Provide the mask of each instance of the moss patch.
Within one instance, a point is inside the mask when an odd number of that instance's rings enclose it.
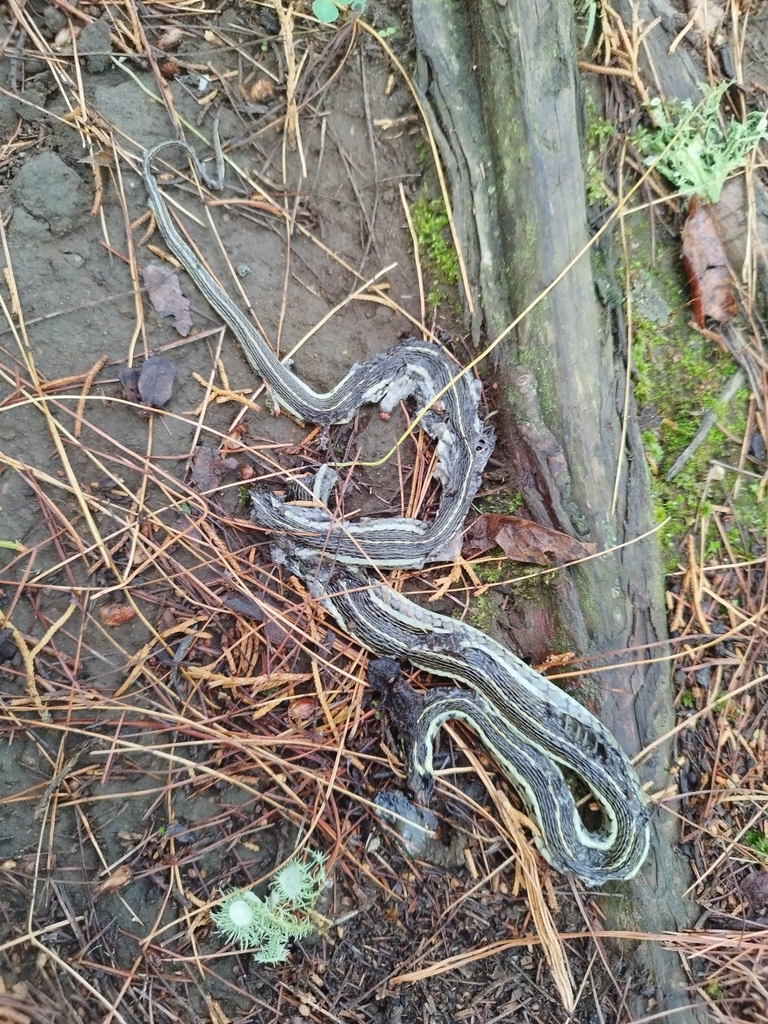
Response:
[[[458,282],[459,276],[459,264],[449,231],[449,221],[445,205],[441,197],[433,198],[423,193],[413,205],[411,212],[414,228],[418,242],[422,265],[430,279],[430,289],[427,299],[429,306],[437,306],[450,297]]]
[[[687,291],[675,246],[656,254],[655,264],[651,258],[647,226],[634,221],[631,228],[631,256],[630,271],[633,305],[633,343],[632,354],[636,396],[644,446],[651,471],[655,514],[658,522],[669,519],[661,531],[662,558],[668,571],[678,566],[680,541],[700,516],[707,515],[713,505],[729,504],[730,514],[724,521],[735,554],[750,557],[749,530],[765,524],[765,505],[758,504],[756,485],[742,483],[735,502],[728,497],[735,478],[726,471],[727,480],[714,479],[711,473],[712,460],[737,466],[746,420],[748,392],[742,389],[727,407],[718,406],[723,387],[737,369],[731,357],[720,351],[714,342],[689,326],[690,313]],[[668,484],[664,477],[692,440],[707,409],[716,412],[716,424],[679,475]],[[712,532],[713,553],[722,541]]]

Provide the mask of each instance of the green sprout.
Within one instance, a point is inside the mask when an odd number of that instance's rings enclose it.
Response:
[[[311,913],[326,882],[324,856],[317,851],[309,851],[306,860],[292,859],[274,875],[267,898],[262,900],[249,889],[234,889],[225,894],[219,905],[211,914],[215,926],[228,942],[239,945],[242,950],[255,949],[254,960],[263,963],[276,963],[286,960],[288,941],[308,935],[315,926]]]
[[[759,854],[764,855],[768,855],[768,838],[760,832],[750,828],[745,834],[744,839],[745,844],[753,849]]]
[[[323,24],[331,24],[338,20],[340,8],[344,9],[348,6],[355,12],[361,13],[365,9],[366,0],[351,0],[351,3],[337,3],[332,0],[313,0],[312,7],[312,11],[315,17]]]
[[[723,95],[733,83],[727,81],[714,88],[702,87],[704,98],[694,110],[690,100],[681,105],[679,117],[672,119],[668,116],[660,99],[653,99],[650,104],[652,117],[658,125],[658,129],[650,130],[641,127],[634,134],[633,141],[645,158],[646,164],[653,164],[684,195],[696,195],[711,203],[717,202],[728,175],[743,165],[750,152],[767,137],[768,114],[757,111],[750,113],[744,122],[732,119],[722,128],[719,109]]]
[[[318,20],[325,24],[330,24],[336,21],[339,16],[339,10],[333,0],[313,0],[312,7],[313,13]]]

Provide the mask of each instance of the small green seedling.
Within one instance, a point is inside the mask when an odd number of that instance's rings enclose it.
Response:
[[[351,4],[343,3],[335,3],[334,0],[313,0],[312,7],[313,14],[318,20],[324,24],[331,24],[339,19],[340,8],[344,9],[348,6],[354,11],[360,13],[364,10],[365,6],[366,0],[351,0]]]
[[[333,0],[313,0],[312,9],[314,16],[321,22],[325,24],[330,24],[336,21],[339,16],[339,10]]]
[[[653,164],[684,195],[696,195],[710,203],[716,202],[729,175],[742,166],[750,152],[767,137],[768,115],[758,111],[750,113],[744,122],[732,118],[722,127],[720,116],[720,105],[724,94],[733,83],[725,82],[714,88],[702,87],[704,98],[696,109],[689,100],[681,105],[680,116],[673,119],[668,116],[660,99],[651,100],[651,113],[659,128],[652,130],[638,128],[633,137],[634,143],[645,158],[646,164]]]
[[[228,942],[239,945],[242,950],[254,949],[256,962],[275,963],[286,960],[288,941],[305,936],[315,928],[312,912],[317,899],[325,885],[325,857],[317,851],[310,851],[305,860],[295,859],[284,865],[274,876],[267,899],[261,899],[249,889],[235,889],[225,894],[221,902],[210,914],[218,930]]]

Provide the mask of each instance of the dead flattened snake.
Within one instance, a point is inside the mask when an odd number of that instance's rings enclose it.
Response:
[[[354,523],[343,522],[326,507],[337,476],[328,466],[319,471],[310,490],[315,504],[282,502],[267,494],[252,492],[254,521],[281,536],[274,549],[275,558],[308,583],[311,591],[347,633],[370,651],[386,659],[403,658],[425,671],[459,681],[469,689],[437,688],[415,701],[406,737],[409,784],[423,798],[431,789],[433,744],[440,727],[446,720],[459,719],[470,725],[522,799],[541,833],[534,842],[555,869],[579,876],[589,884],[633,877],[646,857],[649,841],[648,812],[637,774],[614,738],[589,711],[484,633],[464,623],[424,609],[382,583],[375,583],[359,566],[416,569],[451,556],[493,446],[493,434],[479,419],[480,388],[469,372],[463,372],[439,346],[413,339],[352,369],[329,393],[315,393],[275,356],[266,341],[205,268],[175,226],[151,169],[153,159],[170,145],[183,148],[206,183],[219,189],[222,173],[212,181],[189,144],[170,139],[146,152],[142,171],[150,207],[165,241],[208,301],[234,333],[251,367],[262,377],[276,404],[298,419],[326,426],[349,422],[361,405],[378,403],[384,414],[410,395],[421,408],[429,407],[420,422],[436,443],[438,477],[443,489],[435,520],[428,524],[411,518],[362,519]],[[595,796],[603,813],[600,830],[591,832],[583,823],[566,776],[577,776]],[[396,682],[397,667],[390,659],[372,663],[369,679],[378,685]]]

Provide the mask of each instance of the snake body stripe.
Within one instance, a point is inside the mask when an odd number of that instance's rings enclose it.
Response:
[[[295,562],[289,558],[286,567],[310,583],[311,591],[350,636],[377,655],[406,659],[421,669],[462,682],[472,691],[437,689],[427,695],[408,754],[409,782],[417,793],[428,791],[432,770],[432,746],[442,722],[456,717],[470,723],[525,803],[543,833],[537,841],[542,854],[559,871],[575,873],[591,884],[633,877],[646,857],[649,840],[647,807],[636,772],[613,736],[586,708],[481,631],[469,625],[425,609],[386,586],[371,583],[366,574],[351,568]],[[562,770],[580,777],[593,793],[603,811],[603,829],[590,833],[582,822]],[[272,553],[280,560],[280,549]]]
[[[456,552],[451,545],[462,528],[493,447],[493,432],[478,419],[480,387],[469,372],[462,372],[440,347],[413,339],[362,364],[354,364],[343,379],[329,393],[316,393],[275,356],[264,338],[208,271],[175,226],[151,169],[153,159],[171,145],[184,150],[209,186],[219,188],[221,183],[208,175],[191,146],[178,140],[168,140],[147,151],[143,161],[143,177],[151,210],[168,245],[208,301],[234,333],[250,366],[264,379],[277,406],[299,419],[327,426],[348,422],[362,405],[378,403],[385,416],[402,400],[412,395],[420,407],[429,407],[421,422],[427,432],[437,443],[437,476],[443,485],[438,511],[430,524],[407,518],[390,518],[387,523],[366,519],[353,524],[342,524],[325,510],[306,515],[301,524],[292,519],[290,507],[267,494],[254,493],[253,518],[260,525],[296,537],[296,555],[311,549],[332,552],[337,559],[353,564],[373,564],[383,568],[422,567],[426,562],[444,560]],[[453,382],[436,405],[430,405]]]
[[[179,146],[188,154],[202,176],[214,187],[190,145],[170,140],[147,151],[142,169],[149,203],[164,239],[206,298],[235,334],[251,367],[265,380],[277,404],[297,418],[326,426],[349,421],[362,404],[379,402],[385,413],[411,394],[427,410],[422,422],[436,442],[441,499],[434,521],[428,525],[413,519],[363,520],[353,524],[337,521],[326,508],[280,502],[270,496],[254,494],[256,520],[281,535],[273,556],[310,584],[313,593],[351,636],[373,653],[406,659],[426,671],[456,679],[470,689],[439,689],[424,698],[407,751],[410,778],[416,791],[427,793],[432,769],[432,744],[443,721],[460,718],[473,727],[511,783],[518,790],[542,833],[537,841],[544,856],[559,870],[576,874],[591,884],[634,876],[645,857],[649,843],[648,814],[635,771],[610,733],[583,707],[479,630],[418,606],[386,586],[375,584],[354,564],[414,568],[444,555],[466,516],[492,448],[492,434],[478,419],[479,389],[468,373],[459,372],[441,348],[413,340],[350,370],[343,380],[327,393],[315,393],[275,356],[260,334],[218,284],[176,229],[150,167],[154,157],[168,146]],[[603,828],[593,833],[582,824],[564,772],[574,773],[592,790],[603,811]],[[327,483],[309,489],[325,506],[329,495]],[[433,400],[450,384],[438,405]]]

